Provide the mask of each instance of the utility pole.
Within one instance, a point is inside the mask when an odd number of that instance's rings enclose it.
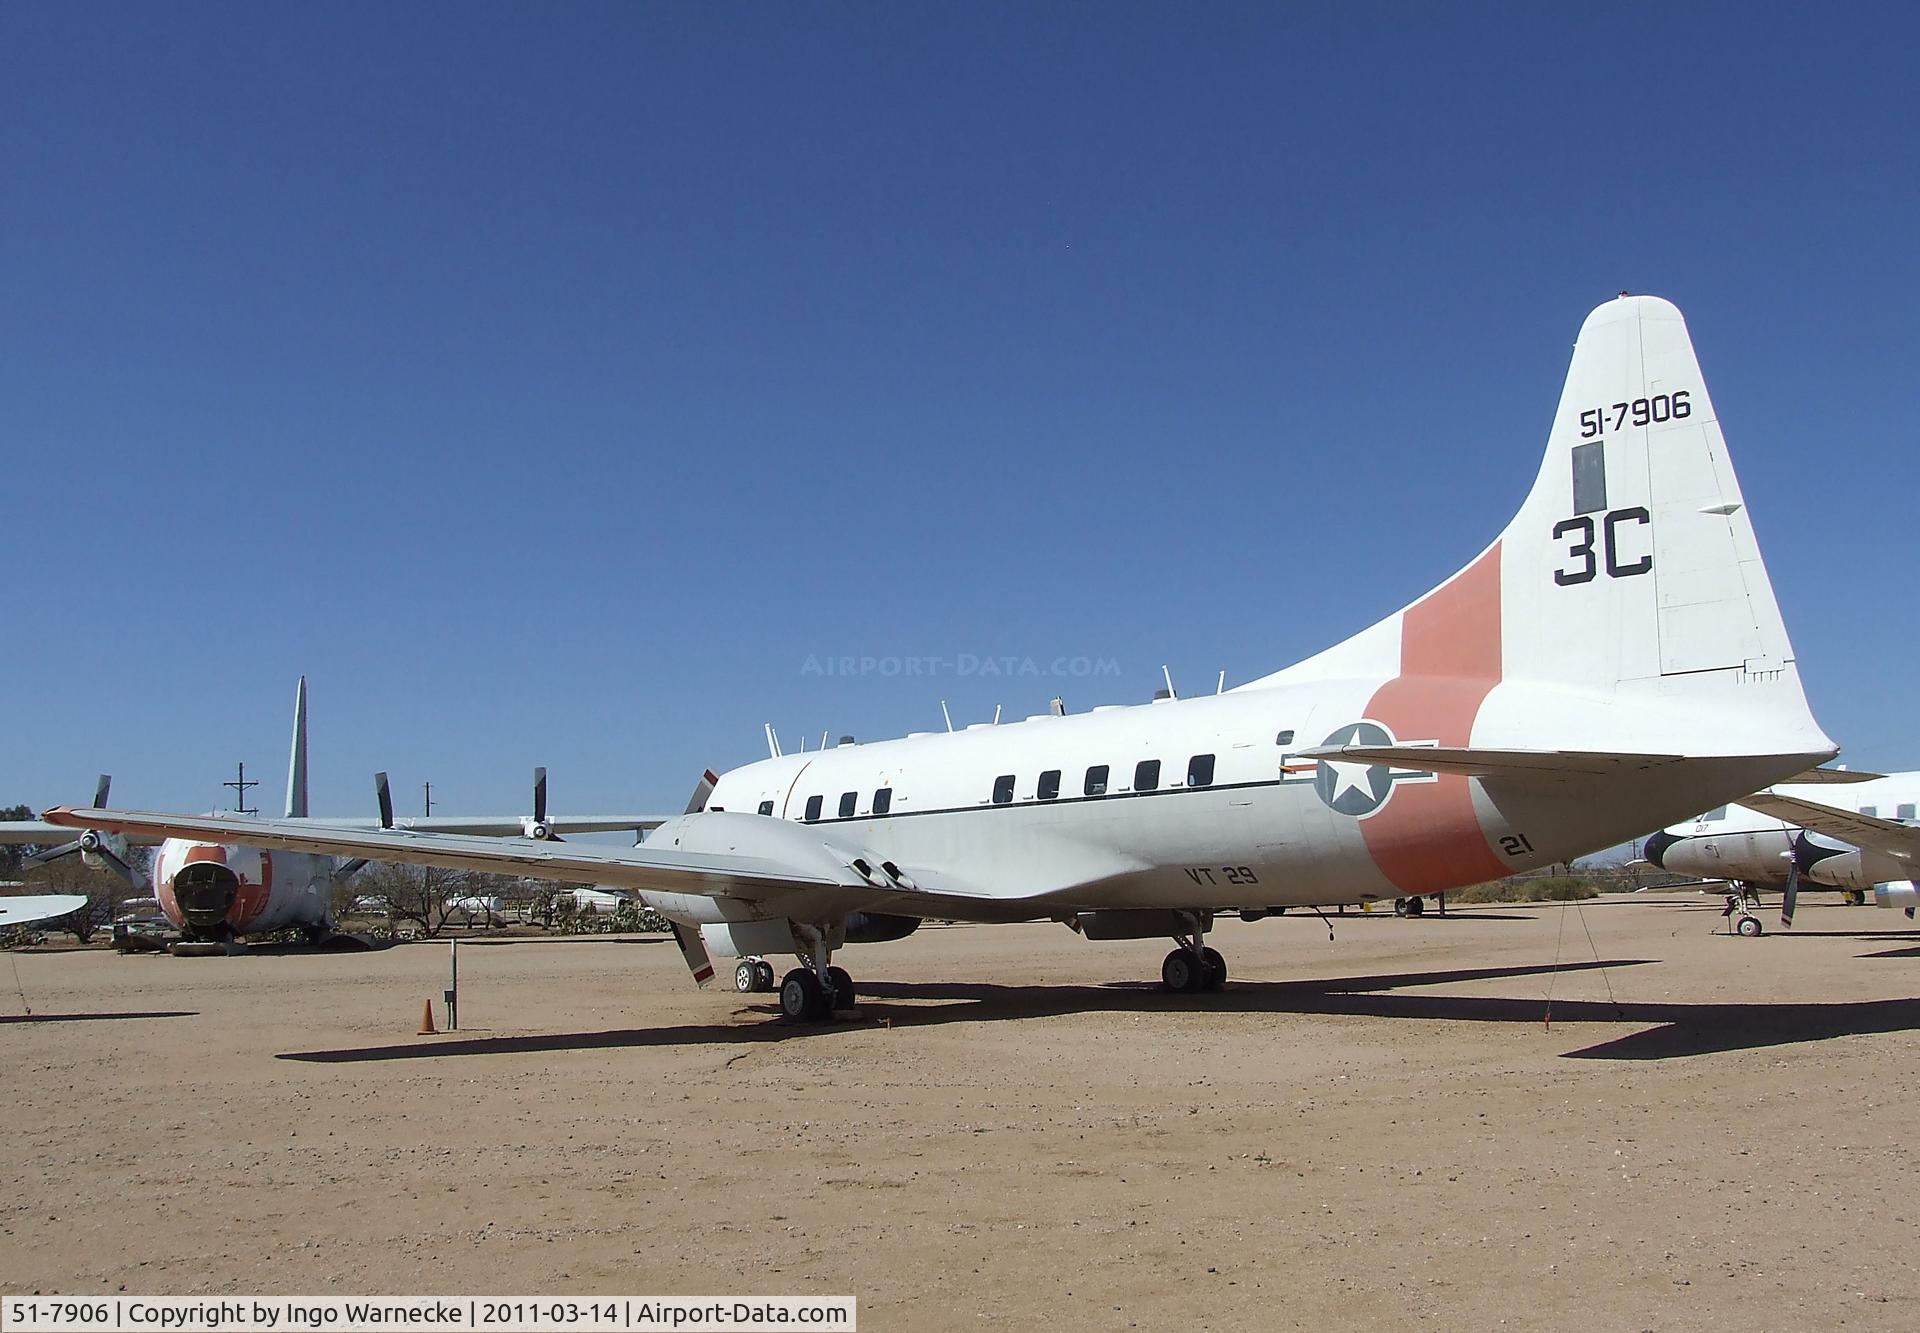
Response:
[[[222,786],[236,789],[235,812],[244,815],[255,815],[259,813],[257,808],[248,808],[245,803],[247,790],[260,785],[258,781],[250,781],[245,778],[244,762],[240,762],[237,769],[237,780],[224,782]]]
[[[424,814],[430,818],[432,810],[431,787],[431,782],[428,781],[423,784],[424,790]]]

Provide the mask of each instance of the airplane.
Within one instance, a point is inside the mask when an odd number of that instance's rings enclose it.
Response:
[[[1417,601],[1304,662],[1215,693],[770,757],[730,770],[631,849],[256,822],[245,833],[259,845],[630,888],[669,919],[696,984],[713,981],[713,960],[792,952],[800,962],[780,981],[780,1011],[789,1021],[823,1021],[854,1004],[854,981],[832,958],[844,944],[906,936],[926,918],[979,922],[1056,919],[1091,940],[1171,938],[1160,981],[1173,992],[1215,990],[1227,981],[1226,961],[1205,942],[1215,914],[1431,894],[1570,859],[1801,773],[1839,752],[1814,719],[1682,313],[1661,298],[1622,295],[1585,318],[1535,479],[1512,522],[1474,560]],[[205,839],[235,836],[228,817],[61,809],[46,814],[56,824]],[[1507,475],[1514,460],[1490,446],[1484,459],[1433,459],[1435,465]],[[1344,507],[1322,516],[1329,529],[1387,530]],[[1445,527],[1390,525],[1404,546]]]
[[[1848,905],[1863,904],[1869,892],[1884,906],[1910,906],[1914,900],[1912,857],[1920,852],[1920,831],[1909,826],[1920,807],[1920,772],[1881,774],[1822,769],[1819,781],[1780,785],[1651,834],[1642,848],[1642,858],[1659,868],[1730,883],[1729,913],[1738,912],[1737,931],[1750,937],[1763,934],[1763,925],[1753,910],[1763,889],[1783,893],[1781,925],[1791,927],[1799,893],[1808,888],[1841,890]],[[1863,840],[1842,834],[1827,835],[1815,823],[1842,819],[1853,832],[1859,820],[1877,820],[1888,828]],[[1830,804],[1836,783],[1845,783],[1844,796],[1851,809],[1836,809]]]
[[[252,823],[236,814],[218,841],[196,836],[169,837],[159,831],[122,834],[100,827],[85,827],[78,838],[26,859],[38,865],[72,854],[113,869],[141,893],[154,896],[167,920],[182,934],[179,953],[222,952],[237,938],[296,928],[314,943],[336,935],[332,906],[334,884],[356,872],[369,858],[266,848],[247,836]],[[511,832],[533,840],[557,840],[568,834],[646,829],[662,821],[655,815],[552,816],[548,813],[545,769],[535,769],[533,814],[521,817],[442,816],[395,821],[384,773],[377,777],[378,820],[309,818],[307,680],[298,681],[283,821],[300,825],[500,836]],[[74,828],[43,821],[0,822],[0,843],[42,843],[71,835]],[[158,842],[151,885],[128,856],[128,843]],[[104,806],[111,780],[103,774],[96,789],[96,806]]]

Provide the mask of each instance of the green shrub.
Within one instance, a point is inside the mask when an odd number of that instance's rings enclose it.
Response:
[[[1446,895],[1449,902],[1462,904],[1570,901],[1598,897],[1601,889],[1585,877],[1574,875],[1553,875],[1502,879],[1450,892]]]

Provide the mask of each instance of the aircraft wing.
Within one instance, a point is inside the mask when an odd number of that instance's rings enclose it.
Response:
[[[1741,804],[1842,842],[1904,860],[1920,860],[1920,829],[1898,822],[1829,806],[1800,798],[1764,791],[1741,799]]]
[[[1317,747],[1296,752],[1290,757],[1325,762],[1375,765],[1486,778],[1515,778],[1562,779],[1640,771],[1682,762],[1683,755],[1543,750],[1504,750],[1467,747],[1339,745]]]
[[[32,844],[54,846],[72,842],[78,833],[75,827],[54,824],[43,820],[24,820],[20,821],[0,821],[0,844]],[[142,844],[163,842],[164,837],[134,836],[129,841]]]
[[[89,900],[85,895],[61,894],[0,897],[0,927],[14,927],[70,915],[88,904]]]
[[[889,883],[871,863],[864,874],[853,864],[866,858],[828,844],[805,824],[744,813],[713,812],[676,818],[667,830],[644,843],[628,847],[511,837],[338,827],[310,820],[195,816],[61,807],[44,812],[51,823],[68,828],[92,828],[139,838],[181,838],[517,876],[560,883],[606,885],[635,890],[744,899],[784,914],[824,915],[857,910],[888,911],[961,920],[1021,920],[1050,915],[1055,908],[1037,899],[991,895],[948,881]]]

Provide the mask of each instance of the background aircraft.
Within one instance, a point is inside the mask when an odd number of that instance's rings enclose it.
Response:
[[[0,822],[0,842],[43,843],[65,838],[70,840],[27,859],[42,864],[72,854],[113,869],[140,893],[152,892],[163,914],[188,943],[221,943],[247,935],[297,928],[316,941],[334,933],[332,904],[334,884],[358,870],[369,858],[265,848],[247,839],[245,816],[223,816],[239,822],[218,840],[119,833],[90,827],[73,839],[73,829],[41,821]],[[361,828],[500,836],[513,833],[535,841],[558,840],[562,834],[630,830],[640,832],[661,822],[660,815],[552,816],[548,813],[545,769],[536,769],[532,813],[528,816],[442,816],[395,820],[383,773],[378,779],[379,818],[310,819],[307,771],[307,681],[303,675],[297,686],[284,821],[304,821],[333,828]],[[158,842],[150,882],[129,854],[129,842]],[[111,780],[102,775],[95,795],[103,804]]]
[[[1642,855],[1663,869],[1731,882],[1730,904],[1741,912],[1737,928],[1750,937],[1763,932],[1752,910],[1760,890],[1783,893],[1782,924],[1791,927],[1799,892],[1806,888],[1842,890],[1850,904],[1863,902],[1870,891],[1882,906],[1913,906],[1915,857],[1920,855],[1920,829],[1912,826],[1920,805],[1920,771],[1882,775],[1823,769],[1819,781],[1783,784],[1671,826],[1647,838]]]
[[[630,887],[671,919],[696,981],[712,979],[711,952],[733,957],[794,951],[804,960],[781,983],[782,1012],[815,1020],[853,1000],[853,981],[831,958],[845,942],[908,933],[926,916],[975,921],[1058,918],[1091,939],[1172,937],[1161,980],[1183,992],[1221,986],[1226,963],[1204,940],[1215,912],[1435,893],[1575,857],[1802,772],[1837,753],[1808,710],[1791,648],[1682,315],[1665,300],[1623,296],[1594,310],[1582,326],[1539,470],[1515,518],[1479,556],[1425,597],[1306,662],[1218,694],[768,758],[721,775],[699,810],[665,822],[633,849],[378,831],[324,830],[290,821],[259,821],[246,834],[260,845]],[[227,836],[229,819],[60,809],[54,823],[199,838]],[[1315,519],[1330,535],[1380,536],[1360,504],[1321,505]]]

